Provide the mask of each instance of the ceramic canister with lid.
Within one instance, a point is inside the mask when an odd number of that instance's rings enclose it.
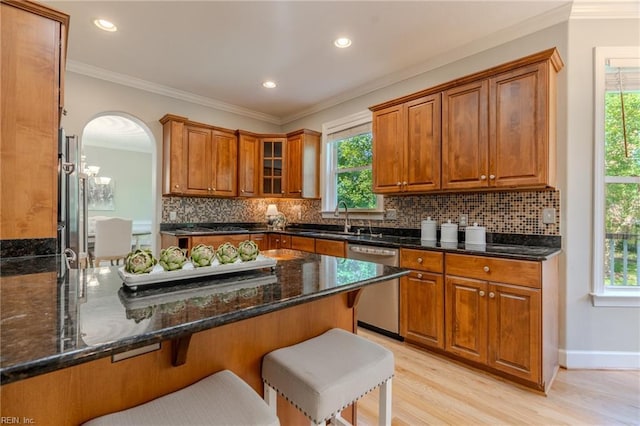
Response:
[[[473,226],[466,227],[465,232],[465,241],[467,244],[480,245],[486,245],[486,228],[482,226],[478,226],[478,224],[474,222]]]
[[[437,237],[437,222],[429,217],[425,220],[421,220],[421,241],[436,241]]]
[[[448,220],[447,223],[443,223],[441,226],[441,242],[448,243],[457,243],[458,239],[458,225],[454,223],[451,223],[451,220]]]

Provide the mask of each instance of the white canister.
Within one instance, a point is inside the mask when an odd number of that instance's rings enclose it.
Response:
[[[437,237],[437,222],[429,217],[425,220],[421,220],[421,241],[436,241]]]
[[[457,243],[458,239],[458,225],[454,223],[451,223],[451,220],[448,220],[447,223],[443,223],[441,226],[441,242],[448,243]]]
[[[478,226],[478,224],[474,222],[473,226],[468,226],[465,230],[465,241],[467,244],[478,245],[486,245],[486,228],[482,226]]]

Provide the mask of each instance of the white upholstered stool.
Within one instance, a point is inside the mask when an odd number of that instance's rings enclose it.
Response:
[[[267,354],[263,359],[262,365],[265,399],[275,412],[277,392],[295,406],[311,420],[312,424],[324,424],[328,420],[336,424],[348,424],[340,415],[341,411],[372,390],[380,386],[379,413],[379,425],[391,425],[391,385],[394,372],[394,360],[393,353],[385,348],[364,338],[340,329],[332,329],[323,334],[295,345],[275,350]]]
[[[279,421],[274,412],[250,386],[229,370],[224,370],[205,378],[185,388],[129,409],[99,417],[83,424],[92,426],[113,425],[123,426],[144,425],[215,425],[235,426],[258,425],[279,425]]]

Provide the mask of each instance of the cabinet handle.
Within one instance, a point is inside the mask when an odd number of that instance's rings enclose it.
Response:
[[[490,298],[495,298],[495,294],[494,292],[490,292],[489,295]]]
[[[494,180],[495,179],[495,175],[491,174],[489,178],[491,179],[489,180]]]
[[[418,279],[422,279],[423,278],[423,274],[422,273],[418,273],[417,276]]]
[[[480,297],[484,297],[485,293],[485,292],[481,290],[480,292],[479,290],[479,295]]]
[[[423,258],[419,257],[418,259],[417,257],[417,262],[421,264],[422,262],[423,264]]]
[[[480,178],[480,180],[486,180],[486,175],[481,175]]]
[[[483,269],[485,272],[489,272],[490,270],[489,266],[484,266]]]

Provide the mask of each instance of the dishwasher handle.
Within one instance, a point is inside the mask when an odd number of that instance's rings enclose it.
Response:
[[[358,246],[349,246],[349,250],[356,253],[360,253],[375,256],[396,256],[398,251],[390,249],[378,248]]]

